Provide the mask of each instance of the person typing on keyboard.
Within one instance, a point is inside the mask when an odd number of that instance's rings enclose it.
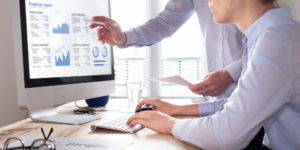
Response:
[[[237,88],[228,99],[219,99],[228,102],[224,105],[218,105],[218,101],[181,106],[171,104],[158,99],[146,99],[138,104],[136,110],[144,106],[151,106],[156,110],[137,113],[127,120],[127,124],[131,126],[137,124],[142,125],[157,132],[167,134],[171,134],[177,139],[189,144],[205,149],[242,149],[248,145],[252,139],[263,126],[266,132],[264,139],[264,144],[261,149],[295,150],[300,148],[300,132],[299,128],[300,124],[300,52],[299,48],[300,30],[300,22],[293,21],[291,13],[289,8],[275,8],[273,4],[274,0],[208,0],[211,10],[214,14],[214,21],[217,23],[232,23],[236,25],[246,37],[242,40],[245,50],[243,56],[243,69],[242,76],[239,80]],[[179,120],[170,116],[173,115],[198,115],[203,113],[207,117]],[[193,91],[198,87],[192,84],[189,88]],[[200,105],[207,105],[206,109],[200,109]]]

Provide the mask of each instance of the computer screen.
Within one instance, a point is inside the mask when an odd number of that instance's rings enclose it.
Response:
[[[20,0],[21,9],[22,35],[24,69],[25,87],[28,88],[77,83],[93,82],[100,81],[114,80],[113,58],[112,47],[107,45],[102,45],[97,38],[97,29],[89,29],[89,23],[85,22],[85,20],[91,20],[93,16],[105,16],[110,17],[110,13],[109,0]]]
[[[44,122],[50,122],[72,124],[79,124],[100,118],[100,116],[81,116],[75,115],[57,114],[53,108],[58,105],[75,101],[100,97],[110,95],[115,92],[115,87],[113,57],[112,47],[107,45],[100,44],[97,39],[97,29],[89,30],[89,24],[84,20],[91,20],[93,16],[103,16],[110,17],[110,0],[11,0],[12,4],[13,14],[12,18],[13,22],[14,51],[18,104],[20,109],[30,110],[29,115],[33,121]]]

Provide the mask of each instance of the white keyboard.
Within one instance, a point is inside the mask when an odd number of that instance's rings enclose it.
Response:
[[[138,124],[131,127],[130,126],[126,124],[127,120],[133,115],[131,114],[132,115],[127,115],[117,119],[112,120],[107,122],[94,125],[91,126],[91,130],[94,131],[95,131],[99,128],[101,128],[113,130],[120,131],[124,132],[133,133],[145,127],[143,126]]]

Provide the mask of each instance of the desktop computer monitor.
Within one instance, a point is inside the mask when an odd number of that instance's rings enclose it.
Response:
[[[102,45],[97,39],[96,29],[89,29],[89,24],[84,20],[91,20],[93,16],[105,16],[110,17],[110,0],[12,0],[14,29],[14,41],[15,59],[17,82],[18,102],[20,109],[28,109],[31,117],[33,121],[73,124],[79,124],[100,118],[96,116],[84,116],[57,114],[52,107],[69,102],[86,99],[109,95],[114,93],[115,89],[112,46]]]

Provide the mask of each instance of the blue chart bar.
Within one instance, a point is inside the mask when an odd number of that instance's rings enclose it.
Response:
[[[107,62],[104,60],[97,60],[93,62],[97,63],[102,62]]]
[[[94,66],[104,66],[104,64],[94,64]]]
[[[69,25],[66,23],[62,24],[60,28],[59,24],[57,28],[53,28],[53,34],[69,34],[70,33],[69,30]]]
[[[66,49],[63,45],[60,50],[59,48],[56,52],[56,54],[59,54],[59,55],[58,59],[56,55],[55,57],[55,60],[56,66],[70,66],[70,51],[68,50],[68,46]],[[68,55],[64,56],[66,55],[62,52],[64,52]],[[60,53],[62,56],[62,58],[60,57]]]
[[[95,64],[98,63],[103,63],[107,61],[105,60],[95,60],[94,63],[95,63],[94,66],[104,66],[106,64]]]

